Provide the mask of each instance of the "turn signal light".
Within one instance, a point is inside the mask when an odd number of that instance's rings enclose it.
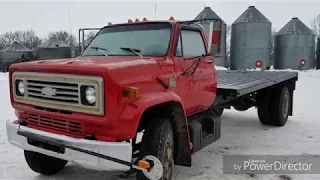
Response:
[[[131,99],[138,99],[140,97],[139,88],[133,87],[128,87],[125,92],[126,93],[126,97],[130,98]]]

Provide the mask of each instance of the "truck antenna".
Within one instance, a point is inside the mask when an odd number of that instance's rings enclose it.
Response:
[[[156,3],[154,8],[155,12],[155,21],[157,18],[157,7]]]
[[[72,24],[71,20],[70,9],[68,8],[69,24],[70,26],[70,35],[72,35]]]

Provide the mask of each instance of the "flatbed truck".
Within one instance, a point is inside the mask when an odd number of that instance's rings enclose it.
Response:
[[[285,125],[289,116],[293,115],[293,99],[298,73],[293,72],[234,70],[215,70],[214,57],[219,53],[221,28],[217,28],[218,19],[202,20],[209,23],[201,25],[201,21],[179,21],[172,18],[167,21],[141,21],[116,24],[110,24],[100,30],[80,56],[76,58],[53,60],[43,60],[13,64],[9,71],[11,102],[17,117],[15,121],[8,120],[6,124],[8,139],[10,143],[24,150],[24,156],[29,167],[34,171],[44,175],[52,175],[63,169],[69,161],[87,168],[100,171],[112,171],[135,172],[137,180],[152,179],[172,180],[172,169],[174,165],[192,166],[192,154],[200,150],[219,139],[221,134],[221,115],[224,109],[233,107],[240,112],[256,106],[259,119],[262,124],[277,126]],[[137,138],[139,133],[143,135],[140,142]]]

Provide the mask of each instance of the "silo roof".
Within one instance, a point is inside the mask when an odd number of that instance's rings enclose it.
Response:
[[[65,47],[69,47],[69,45],[65,44],[66,43],[60,41],[57,39],[50,39],[44,42],[37,47],[42,48],[50,48]]]
[[[213,11],[210,7],[205,7],[194,19],[194,20],[209,19],[219,19],[221,20],[223,24],[227,24]]]
[[[233,24],[244,23],[271,23],[259,10],[254,7],[256,6],[249,6],[249,8],[234,21]]]
[[[275,35],[287,35],[289,34],[300,35],[300,34],[311,35],[315,33],[301,21],[296,17],[294,17]]]
[[[15,52],[19,51],[24,52],[32,52],[32,50],[21,44],[15,41],[16,42],[14,42],[10,45],[2,49],[0,52]]]

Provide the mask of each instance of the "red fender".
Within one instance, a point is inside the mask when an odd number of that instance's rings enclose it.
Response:
[[[139,122],[144,112],[149,108],[153,106],[161,104],[167,102],[175,102],[180,103],[183,109],[185,120],[186,125],[187,123],[187,119],[184,110],[184,108],[181,102],[181,98],[173,92],[164,91],[162,92],[155,92],[142,94],[138,100],[135,100],[127,104],[124,108],[119,118],[119,126],[122,126],[121,131],[130,137],[130,139],[134,137],[139,124]],[[189,135],[188,139],[190,143]],[[188,133],[188,128],[187,131]]]

